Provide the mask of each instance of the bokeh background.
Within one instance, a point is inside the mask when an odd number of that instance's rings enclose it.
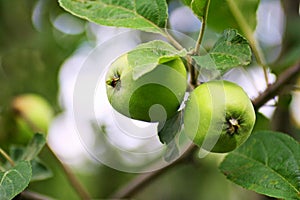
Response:
[[[144,152],[154,147],[161,148],[155,133],[155,126],[144,123],[132,122],[137,126],[142,128],[144,133],[149,133],[151,140],[135,141],[127,135],[123,134],[113,121],[116,114],[107,102],[104,89],[99,86],[99,93],[95,93],[95,119],[84,120],[86,116],[82,113],[82,120],[74,118],[74,90],[78,75],[82,75],[81,69],[88,58],[95,61],[92,70],[83,75],[89,78],[89,73],[93,74],[108,68],[99,59],[91,57],[96,49],[102,51],[103,44],[112,46],[107,53],[113,58],[142,42],[148,41],[160,37],[136,31],[128,33],[129,29],[107,27],[96,25],[73,16],[59,7],[58,2],[51,0],[0,0],[0,144],[2,148],[6,149],[13,144],[18,145],[26,144],[34,128],[22,121],[26,112],[31,112],[24,108],[17,107],[15,101],[18,96],[26,94],[35,94],[42,98],[50,105],[48,110],[38,113],[39,119],[51,112],[51,120],[46,117],[45,133],[47,132],[49,145],[65,165],[69,166],[90,193],[96,199],[104,199],[133,178],[137,174],[118,170],[117,165],[109,166],[102,164],[95,152],[100,150],[105,151],[107,147],[103,142],[97,139],[102,134],[109,134],[115,146],[135,152]],[[139,192],[137,199],[205,199],[209,200],[220,199],[228,200],[239,199],[261,199],[265,198],[250,191],[245,190],[231,183],[218,171],[217,167],[224,155],[211,154],[191,165],[182,165],[174,168],[153,182],[146,189]],[[300,9],[298,0],[284,3],[278,0],[261,0],[257,14],[257,26],[255,34],[261,45],[272,70],[269,74],[270,83],[276,80],[276,75],[298,59],[300,54]],[[300,88],[296,86],[293,95],[282,94],[280,98],[272,100],[260,110],[262,114],[258,118],[257,128],[281,130],[291,132],[293,136],[299,139],[300,118]],[[29,189],[52,197],[56,199],[79,199],[68,182],[60,165],[49,151],[44,150],[39,157],[49,166],[53,173],[51,178],[30,184]],[[169,28],[182,33],[196,40],[201,22],[193,16],[192,12],[178,0],[169,0]],[[226,74],[224,78],[238,83],[246,90],[251,98],[257,97],[265,88],[263,72],[259,66],[251,65],[247,69],[241,68],[235,69]],[[113,151],[109,151],[104,159],[112,159],[126,165],[127,169],[135,166],[145,165],[146,161],[132,157],[123,156]],[[210,49],[222,31],[223,27],[217,28],[208,26],[203,45],[206,49]],[[120,44],[112,41],[124,33],[126,37]],[[78,133],[77,124],[82,122],[87,131]],[[85,111],[85,105],[78,109]],[[294,12],[296,6],[299,12]]]

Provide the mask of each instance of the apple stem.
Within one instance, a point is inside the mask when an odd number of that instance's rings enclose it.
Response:
[[[110,80],[106,81],[106,83],[114,88],[116,87],[118,82],[120,81],[120,77],[119,76],[115,76],[111,79],[113,80]]]

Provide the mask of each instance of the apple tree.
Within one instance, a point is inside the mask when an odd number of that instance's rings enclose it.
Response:
[[[268,15],[258,15],[258,10],[267,1],[251,0],[240,1],[236,0],[149,0],[58,0],[57,9],[85,22],[103,26],[123,28],[139,31],[142,42],[129,50],[114,56],[106,70],[103,85],[106,89],[107,99],[114,110],[124,117],[156,125],[155,134],[156,138],[165,149],[163,157],[164,166],[136,175],[108,170],[98,177],[94,177],[93,181],[100,183],[102,195],[89,192],[89,186],[85,189],[69,167],[63,164],[47,144],[47,135],[33,132],[46,133],[51,119],[59,112],[51,110],[56,107],[32,94],[10,98],[2,104],[10,102],[14,114],[2,119],[6,122],[13,118],[19,128],[13,130],[27,132],[16,140],[0,143],[1,164],[0,173],[0,199],[43,199],[49,198],[31,191],[35,189],[41,193],[35,181],[42,181],[56,175],[56,170],[63,172],[65,176],[64,181],[69,183],[71,189],[75,190],[74,198],[82,199],[101,198],[142,198],[151,199],[148,195],[154,195],[152,199],[161,198],[165,199],[200,198],[211,199],[210,195],[220,188],[221,192],[227,190],[216,183],[220,180],[235,192],[242,189],[241,194],[250,194],[256,199],[300,199],[300,129],[296,119],[292,117],[291,111],[298,108],[291,103],[297,100],[300,69],[300,27],[299,0],[291,1],[276,1],[282,10],[285,21],[280,42],[276,47],[267,45],[267,39],[274,37],[258,31],[259,21]],[[176,25],[170,18],[175,7],[183,8],[192,13],[197,22],[197,30],[174,30]],[[106,150],[110,147],[102,139],[109,136],[109,130],[104,127],[96,127],[101,141],[95,140],[95,144],[103,147],[102,151],[112,153],[106,156],[111,158],[117,155]],[[37,89],[37,93],[43,94],[52,102],[58,89],[49,83],[51,95],[42,88]],[[113,187],[106,186],[111,179],[109,175],[122,179]],[[52,165],[60,166],[51,172],[51,164],[43,161],[43,156],[53,160]],[[69,39],[66,45],[75,49],[77,37]],[[71,53],[64,50],[56,63],[60,63]],[[249,75],[253,69],[253,76],[241,80],[239,71]],[[204,175],[211,166],[215,177],[210,178]],[[180,175],[169,175],[174,182],[167,180],[164,175],[175,171]],[[246,86],[258,85],[260,89],[254,93]],[[217,180],[209,184],[210,190],[199,188],[212,180]],[[263,110],[272,107],[272,115],[267,116]],[[57,68],[50,77],[57,79]],[[181,148],[182,143],[189,141],[187,148]],[[146,170],[150,162],[147,159],[143,165]],[[104,63],[98,63],[100,69],[105,69]],[[140,172],[133,167],[129,172]],[[122,44],[114,42],[115,48]],[[33,53],[29,58],[36,58]],[[181,23],[185,21],[174,18]],[[98,181],[99,177],[106,179]],[[152,194],[158,189],[158,194]]]

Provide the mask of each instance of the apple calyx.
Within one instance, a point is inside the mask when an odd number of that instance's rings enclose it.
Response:
[[[231,118],[227,120],[228,127],[227,129],[227,133],[232,136],[233,135],[238,132],[239,127],[240,129],[239,121],[236,119],[232,117]]]

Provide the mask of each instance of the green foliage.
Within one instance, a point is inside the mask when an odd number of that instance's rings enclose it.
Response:
[[[197,64],[201,67],[209,69],[215,69],[219,70],[222,75],[229,70],[235,67],[248,65],[250,63],[252,54],[248,41],[241,35],[235,30],[229,29],[225,30],[221,37],[218,40],[210,51],[205,55],[197,56],[193,56]]]
[[[24,160],[32,160],[37,157],[37,156],[46,143],[46,140],[44,135],[42,134],[36,133],[31,141],[27,146],[27,147],[24,152],[21,159]]]
[[[223,172],[228,179],[245,188],[251,190],[277,198],[290,199],[300,199],[300,186],[299,182],[300,172],[300,144],[292,138],[282,133],[267,131],[259,131],[254,133],[246,143],[238,149],[228,155],[220,166],[221,171]]]
[[[248,24],[243,24],[244,26],[248,26],[250,30],[254,31],[256,27],[257,22],[256,15],[257,9],[260,2],[260,0],[242,0],[244,1],[238,0],[211,0],[210,7],[210,9],[208,13],[208,26],[217,31],[223,31],[224,29],[231,28],[238,29],[236,30],[242,31],[242,30],[239,23],[238,25],[237,18],[232,13],[232,6],[229,6],[228,2],[230,2],[237,7],[237,8],[242,15],[243,16],[239,16],[242,17],[247,20],[246,23]]]
[[[41,150],[44,146],[46,142],[45,138],[43,134],[35,134],[31,142],[26,147],[12,147],[10,154],[11,154],[10,159],[12,159],[10,165],[17,163],[12,167],[8,167],[4,172],[0,172],[0,199],[10,199],[12,198],[24,190],[32,180],[40,180],[45,178],[49,178],[51,174],[47,167],[38,160],[37,156]]]
[[[10,200],[24,190],[28,185],[30,181],[32,173],[31,166],[29,161],[20,161],[13,167],[9,169],[4,172],[0,172],[0,199],[3,200]]]
[[[152,41],[138,46],[133,50],[128,53],[128,59],[129,65],[134,66],[135,66],[133,72],[133,79],[137,79],[147,73],[154,69],[158,64],[162,64],[173,60],[179,57],[179,56],[183,56],[187,55],[185,50],[179,51],[169,44],[163,41],[155,40],[157,41]],[[145,58],[143,59],[138,59],[140,58]]]
[[[18,129],[19,123],[13,110],[12,103],[16,96],[25,93],[35,93],[46,98],[57,113],[60,109],[57,101],[58,87],[58,75],[61,65],[65,60],[85,38],[84,34],[72,36],[60,32],[53,27],[55,17],[64,12],[55,1],[48,0],[38,1],[1,1],[0,8],[0,144],[3,149],[10,149],[9,155],[14,164],[4,163],[1,156],[0,188],[0,200],[12,199],[27,187],[59,199],[74,199],[79,198],[67,179],[61,164],[48,147],[44,149],[47,140],[41,134],[36,134],[27,146],[16,145],[24,143],[32,136],[32,130],[23,127]],[[136,79],[151,71],[157,66],[181,57],[189,64],[197,63],[199,69],[218,70],[221,76],[234,67],[245,66],[250,63],[252,54],[250,47],[255,51],[256,40],[253,35],[257,22],[256,13],[260,0],[182,0],[200,20],[205,21],[212,34],[226,30],[207,54],[194,55],[193,46],[189,52],[181,48],[172,36],[165,31],[168,26],[168,5],[166,0],[58,0],[61,7],[84,20],[107,26],[130,28],[162,35],[170,44],[161,40],[152,41],[138,46],[128,54],[129,65],[136,66],[133,74]],[[229,180],[249,190],[277,198],[290,199],[300,199],[300,171],[299,142],[282,133],[261,130],[272,128],[275,120],[270,120],[258,112],[256,118],[255,132],[245,144],[233,152],[228,154],[220,166],[221,170]],[[216,169],[212,172],[207,160],[193,160],[193,167],[184,164],[183,169],[174,170],[172,174],[153,184],[145,196],[157,195],[157,198],[172,199],[220,199],[225,192],[228,199],[239,199],[237,186],[231,185],[215,173]],[[296,14],[291,14],[290,1],[281,1],[287,17],[282,49],[278,59],[272,64],[271,69],[278,75],[299,61],[300,44],[299,33],[299,12],[296,8]],[[170,162],[179,156],[177,136],[181,134],[182,120],[182,112],[178,114],[158,126],[158,136],[161,142],[166,145],[165,161]],[[96,195],[107,195],[130,179],[122,174],[111,169],[100,169],[97,173],[88,176],[93,190],[100,184],[101,192]],[[40,28],[34,27],[32,21],[34,17],[32,11],[38,5],[42,5],[38,11]],[[284,93],[291,93],[288,87],[284,87]],[[109,185],[102,180],[111,179]],[[98,139],[95,144],[103,144]],[[243,194],[251,192],[242,190]],[[112,154],[121,158],[122,155]],[[202,44],[207,41],[197,41]],[[187,183],[192,185],[187,189]],[[222,158],[216,157],[214,161]],[[286,108],[291,108],[289,103]],[[187,70],[191,67],[187,64]],[[293,126],[289,130],[294,131]],[[54,179],[48,179],[53,175]]]
[[[28,147],[12,146],[10,149],[10,155],[13,160],[18,162],[19,161],[24,161],[22,160],[30,161],[31,166],[32,170],[32,174],[31,181],[38,181],[46,179],[51,177],[52,173],[45,163],[38,158],[38,155],[44,146],[45,146],[46,142],[45,136],[42,134],[35,134],[30,142],[27,146]]]
[[[208,13],[208,9],[210,1],[211,0],[185,0],[184,3],[185,4],[189,6],[197,17],[201,20],[206,19]]]
[[[166,27],[166,21],[168,16],[167,11],[167,5],[165,0],[156,0],[150,1],[138,0],[116,1],[101,0],[97,1],[87,0],[59,0],[61,6],[73,14],[101,25],[121,27],[132,28],[141,30],[146,31],[158,33],[164,33],[161,29]]]
[[[180,111],[171,118],[165,122],[159,124],[158,127],[158,133],[159,139],[162,143],[167,145],[167,147],[166,152],[164,157],[167,162],[169,162],[173,160],[179,155],[179,151],[178,146],[177,146],[175,137],[180,133],[182,126],[183,116],[182,111]]]

